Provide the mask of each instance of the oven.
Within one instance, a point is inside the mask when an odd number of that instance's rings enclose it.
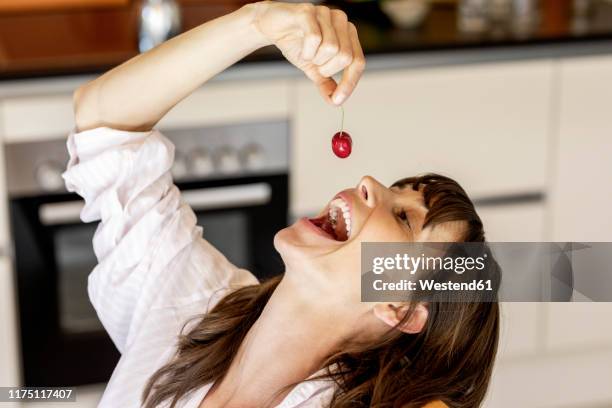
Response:
[[[14,245],[24,382],[26,386],[73,386],[107,381],[119,358],[119,354],[97,317],[87,295],[87,277],[97,262],[92,247],[92,238],[98,223],[83,224],[78,217],[84,204],[81,198],[64,190],[61,176],[67,157],[64,140],[48,142],[7,145],[7,171],[10,200],[10,218]],[[204,227],[204,236],[235,264],[250,270],[260,279],[281,273],[284,265],[273,247],[273,235],[288,224],[288,173],[287,169],[288,125],[283,121],[199,129],[168,130],[164,132],[176,145],[176,159],[173,174],[186,202],[191,205],[198,218],[198,224]]]

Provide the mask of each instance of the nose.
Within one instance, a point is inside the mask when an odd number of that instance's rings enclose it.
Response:
[[[382,199],[382,195],[386,187],[379,182],[374,178],[370,176],[364,176],[359,183],[357,187],[358,193],[360,197],[368,207],[372,208],[376,206],[378,202]]]

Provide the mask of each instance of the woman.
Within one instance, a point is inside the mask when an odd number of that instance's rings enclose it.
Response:
[[[122,355],[99,405],[103,407],[169,406],[176,407],[421,407],[430,403],[461,407],[478,407],[486,392],[498,340],[498,311],[496,303],[429,303],[421,302],[361,303],[359,280],[360,245],[362,241],[484,241],[483,227],[467,195],[453,180],[433,175],[402,180],[389,189],[365,176],[355,188],[342,191],[317,218],[301,220],[276,234],[275,245],[285,264],[286,273],[261,284],[247,271],[236,267],[204,240],[192,210],[182,201],[170,175],[174,147],[159,132],[151,130],[167,111],[208,79],[259,47],[273,44],[314,82],[329,103],[340,105],[351,95],[365,66],[356,30],[343,12],[321,7],[264,2],[253,4],[194,29],[122,65],[79,89],[75,94],[76,131],[67,141],[71,157],[65,177],[68,188],[85,197],[84,222],[102,219],[93,241],[99,263],[89,278],[89,294],[99,316]],[[331,76],[342,71],[342,79],[337,84]]]

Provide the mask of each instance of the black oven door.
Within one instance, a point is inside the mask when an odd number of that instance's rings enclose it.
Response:
[[[20,317],[23,372],[26,386],[71,386],[108,381],[120,355],[99,321],[87,295],[87,277],[97,262],[92,247],[92,238],[97,225],[80,223],[78,216],[83,204],[81,198],[71,193],[45,196],[13,198],[10,204],[12,228],[14,238]],[[288,206],[288,179],[286,174],[186,183],[180,185],[185,200],[193,207],[198,219],[198,224],[204,226],[204,237],[218,248],[235,264],[253,271],[260,279],[280,273],[283,268],[281,260],[273,247],[273,236],[280,229],[286,226]]]

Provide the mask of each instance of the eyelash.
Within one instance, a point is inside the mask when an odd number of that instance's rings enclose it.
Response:
[[[396,214],[398,218],[410,228],[411,228],[409,218],[405,210],[399,210],[397,214]]]

